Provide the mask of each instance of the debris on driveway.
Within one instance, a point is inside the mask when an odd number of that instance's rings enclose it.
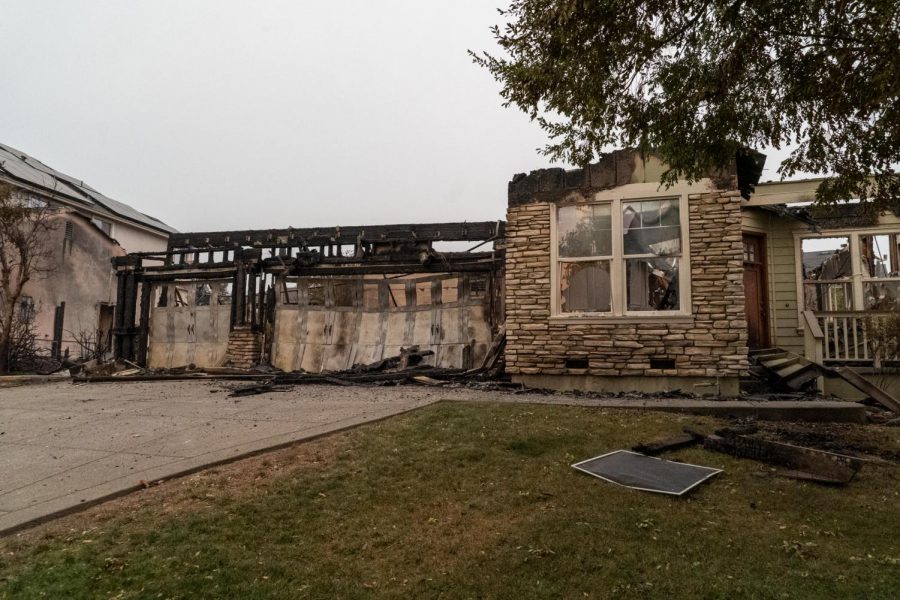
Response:
[[[241,397],[261,394],[275,392],[285,392],[290,391],[291,387],[289,386],[280,386],[275,384],[274,381],[270,381],[260,384],[249,384],[249,385],[234,387],[228,397]]]
[[[501,358],[497,353],[490,355],[481,366],[471,369],[463,369],[440,367],[427,364],[435,352],[431,350],[420,350],[417,345],[401,349],[398,355],[382,359],[369,364],[358,364],[347,370],[312,373],[302,371],[286,372],[263,366],[246,369],[229,367],[197,369],[194,365],[167,369],[147,369],[133,368],[133,363],[124,364],[114,362],[106,363],[100,368],[72,378],[75,383],[101,382],[214,379],[251,380],[261,383],[247,386],[241,395],[250,395],[253,389],[260,388],[255,393],[280,390],[264,390],[266,384],[275,385],[326,384],[338,385],[415,383],[430,386],[438,386],[454,383],[493,381],[502,367],[498,362]]]
[[[670,461],[625,450],[618,450],[571,465],[575,469],[588,474],[618,485],[638,490],[681,496],[694,488],[701,483],[723,471],[708,467]]]

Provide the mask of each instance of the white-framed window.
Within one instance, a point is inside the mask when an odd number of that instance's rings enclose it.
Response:
[[[797,236],[798,279],[801,283],[798,300],[801,310],[820,312],[862,311],[889,311],[900,310],[900,228],[876,228],[861,230],[842,230]]]
[[[607,192],[598,194],[589,202],[560,203],[551,207],[551,259],[553,263],[551,282],[553,287],[552,314],[553,318],[661,318],[691,315],[688,215],[687,195],[675,193],[663,195],[613,195]]]

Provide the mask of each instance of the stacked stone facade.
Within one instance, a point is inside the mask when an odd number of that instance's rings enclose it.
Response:
[[[250,327],[235,327],[229,334],[227,353],[227,363],[231,366],[239,368],[249,368],[258,365],[260,361],[262,346],[261,334],[253,331]]]
[[[691,392],[690,385],[701,386],[704,380],[719,386],[719,393],[736,393],[738,378],[748,367],[747,330],[744,305],[740,191],[712,191],[688,196],[691,279],[691,316],[616,318],[604,322],[601,316],[584,323],[551,319],[551,298],[555,292],[551,282],[551,211],[557,207],[553,200],[528,201],[520,196],[514,200],[511,188],[506,245],[506,370],[517,379],[536,385],[553,379],[567,383],[546,387],[577,387],[603,390],[603,385],[580,385],[577,378],[630,378],[616,383],[615,389],[671,389],[678,386]],[[566,368],[567,359],[587,359],[587,369]],[[662,359],[675,368],[651,368],[651,359]],[[668,378],[663,386],[646,378]],[[676,378],[690,378],[686,385],[679,386]]]

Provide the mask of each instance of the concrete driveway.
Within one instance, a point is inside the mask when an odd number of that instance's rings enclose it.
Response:
[[[87,384],[58,383],[0,389],[0,534],[38,520],[138,488],[145,482],[152,482],[257,451],[283,445],[379,419],[430,404],[439,398],[422,388],[388,389],[326,387],[296,387],[290,391],[238,398],[228,398],[228,384],[220,381]]]

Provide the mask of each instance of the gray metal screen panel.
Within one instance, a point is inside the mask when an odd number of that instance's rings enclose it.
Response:
[[[721,472],[717,469],[684,463],[679,463],[624,450],[619,450],[570,465],[575,469],[616,484],[634,489],[680,496],[687,492],[707,479]]]

